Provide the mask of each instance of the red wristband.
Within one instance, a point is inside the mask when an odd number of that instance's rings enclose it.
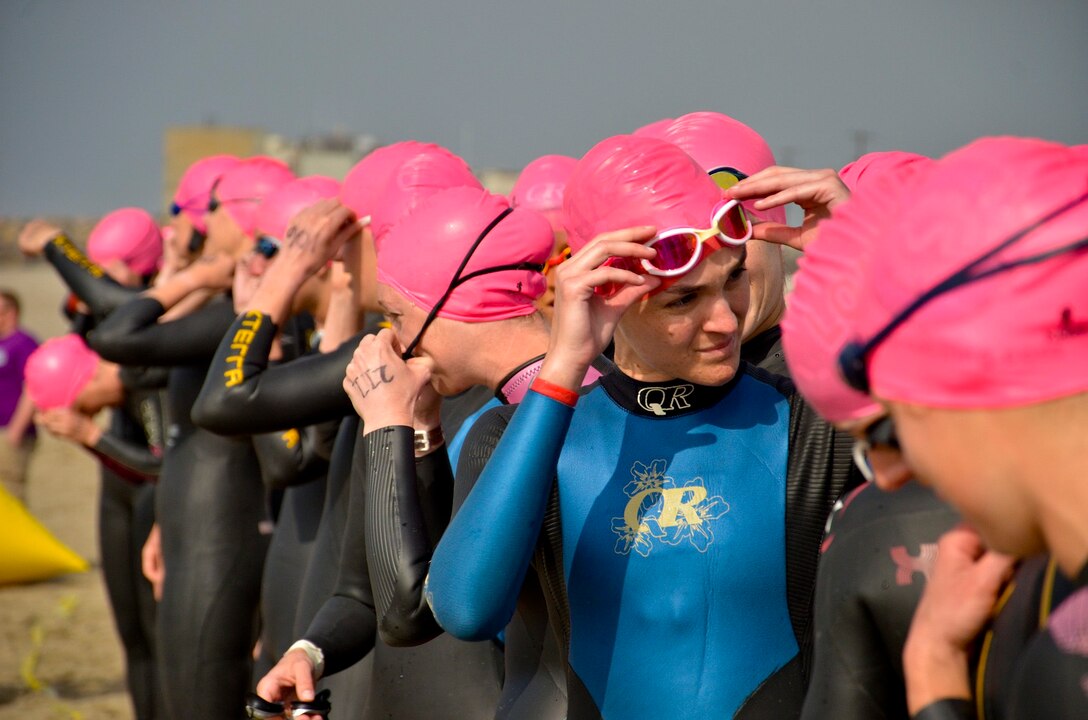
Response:
[[[531,388],[534,392],[538,393],[550,398],[570,407],[575,407],[579,397],[579,393],[537,377],[532,383]]]

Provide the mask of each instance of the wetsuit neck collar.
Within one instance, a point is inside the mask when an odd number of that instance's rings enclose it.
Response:
[[[544,354],[531,359],[513,370],[500,382],[495,394],[496,398],[505,404],[516,404],[521,402],[539,372],[544,359]],[[590,366],[583,381],[583,387],[591,384],[601,378],[601,373],[595,366]]]
[[[650,382],[635,380],[617,369],[601,378],[601,384],[610,397],[620,406],[633,414],[651,418],[677,417],[702,411],[717,404],[730,393],[746,370],[746,365],[742,362],[734,377],[728,382],[720,386],[709,386],[699,385],[680,379],[661,382]]]

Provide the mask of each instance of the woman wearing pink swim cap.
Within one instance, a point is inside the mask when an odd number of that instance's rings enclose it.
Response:
[[[619,136],[600,142],[579,161],[564,194],[572,257],[558,268],[556,311],[549,347],[539,373],[515,413],[490,411],[476,423],[466,442],[457,483],[471,489],[434,553],[425,593],[430,608],[445,631],[468,640],[489,637],[511,618],[522,584],[540,584],[557,624],[566,665],[568,717],[595,718],[783,717],[799,711],[820,529],[833,500],[853,481],[845,444],[801,402],[788,382],[739,362],[740,340],[748,296],[743,254],[752,228],[701,166],[676,146],[652,137]],[[578,389],[592,359],[614,338],[616,370],[580,394]]]
[[[913,622],[904,653],[908,705],[916,717],[974,718],[976,702],[968,672],[971,644],[992,615],[1010,571],[1010,559],[1048,550],[1071,587],[1069,597],[1059,604],[1014,660],[1003,665],[1005,715],[1011,717],[1082,717],[1088,710],[1082,679],[1088,671],[1088,654],[1078,638],[1088,618],[1088,546],[1082,530],[1088,509],[1084,480],[1083,428],[1088,419],[1088,383],[1085,338],[1077,319],[1083,312],[1088,204],[1088,159],[1074,149],[1038,140],[990,137],[945,156],[876,223],[860,227],[847,213],[831,219],[820,231],[828,240],[857,231],[876,248],[862,307],[852,323],[853,336],[837,360],[845,379],[856,390],[871,392],[887,408],[905,458],[915,476],[959,509],[971,525],[948,533],[940,542],[937,560]]]
[[[554,683],[559,668],[549,667],[541,652],[542,644],[554,649],[539,592],[526,587],[529,617],[507,633],[505,685],[497,674],[480,674],[481,658],[499,658],[492,638],[468,644],[442,634],[419,591],[438,534],[422,531],[437,521],[444,525],[451,514],[451,466],[482,403],[487,407],[519,401],[539,366],[548,342],[548,329],[534,303],[545,286],[540,271],[552,249],[553,237],[547,219],[532,210],[511,208],[506,199],[476,187],[461,186],[432,194],[392,227],[379,246],[379,298],[392,327],[360,342],[343,384],[363,420],[367,466],[355,468],[364,475],[368,498],[397,496],[393,512],[366,515],[365,532],[370,582],[375,591],[378,626],[383,642],[376,650],[378,663],[385,664],[386,645],[415,647],[421,658],[448,655],[467,669],[459,676],[412,680],[418,699],[401,705],[404,717],[497,717],[516,717],[563,718],[562,689]],[[459,713],[424,699],[431,687],[443,689],[456,698],[467,691],[475,700],[462,703]],[[331,627],[321,633],[324,652],[342,652],[332,641]],[[422,462],[414,467],[395,460],[414,453]]]

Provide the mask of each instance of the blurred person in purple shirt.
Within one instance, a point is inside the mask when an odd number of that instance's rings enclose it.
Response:
[[[25,502],[26,471],[30,455],[35,443],[35,429],[32,422],[33,406],[23,392],[24,368],[27,358],[38,346],[37,339],[20,327],[20,303],[17,295],[7,289],[0,289],[0,479],[5,489],[20,500]]]

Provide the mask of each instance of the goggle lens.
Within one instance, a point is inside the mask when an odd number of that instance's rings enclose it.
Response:
[[[657,251],[657,256],[647,261],[654,267],[662,271],[674,271],[686,267],[692,260],[698,250],[699,237],[692,233],[680,233],[662,238],[651,246]]]
[[[726,207],[717,220],[717,230],[725,237],[737,241],[744,241],[750,236],[751,226],[746,214],[739,204],[735,204]]]

